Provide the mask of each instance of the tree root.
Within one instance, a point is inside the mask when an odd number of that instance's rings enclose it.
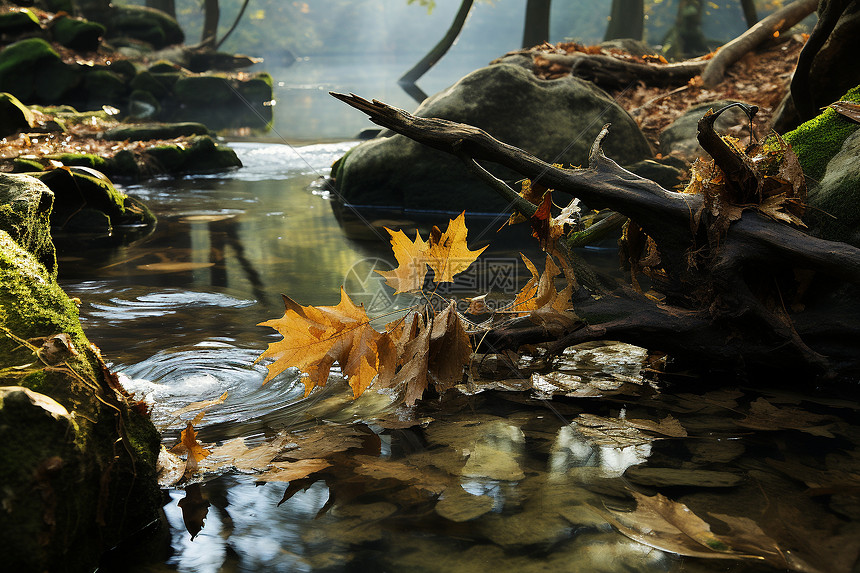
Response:
[[[354,95],[331,94],[368,115],[373,122],[429,146],[458,156],[466,162],[494,161],[548,187],[578,197],[592,208],[609,208],[632,219],[656,243],[661,263],[659,286],[665,298],[658,301],[619,283],[598,295],[582,287],[573,299],[577,320],[549,323],[536,314],[494,327],[480,343],[483,351],[509,350],[525,344],[545,343],[550,352],[559,352],[570,345],[597,339],[618,340],[693,359],[703,366],[732,364],[738,367],[759,366],[788,373],[830,375],[836,369],[860,370],[860,354],[846,336],[859,340],[860,324],[837,320],[843,311],[852,317],[850,299],[844,311],[839,308],[824,309],[812,322],[780,305],[765,304],[760,293],[749,285],[765,276],[772,281],[797,269],[814,271],[831,292],[837,284],[851,290],[860,286],[860,249],[844,243],[823,240],[750,209],[728,227],[718,246],[708,243],[700,225],[704,201],[702,195],[672,192],[626,170],[604,155],[599,144],[609,131],[605,128],[595,142],[587,169],[566,170],[554,167],[519,149],[499,141],[476,127],[439,119],[417,117],[377,101],[369,101]],[[533,213],[534,204],[523,205],[506,190],[490,185],[521,211]],[[822,320],[838,327],[838,336],[829,336],[818,326]],[[691,252],[704,251],[692,265]]]

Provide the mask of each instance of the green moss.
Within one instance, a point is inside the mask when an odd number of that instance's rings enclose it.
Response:
[[[230,83],[225,77],[212,75],[181,77],[173,87],[175,99],[180,104],[191,106],[222,106],[235,101],[236,96]]]
[[[46,268],[53,278],[57,271],[55,250],[50,233],[50,214],[53,203],[53,195],[50,190],[31,177],[7,174],[0,174],[0,230],[4,231],[23,248],[37,258]]]
[[[169,85],[167,85],[148,71],[142,71],[134,77],[129,86],[134,90],[140,90],[148,92],[157,98],[162,98],[168,95],[169,91]]]
[[[823,176],[829,161],[841,148],[846,138],[857,130],[858,124],[839,114],[834,110],[829,108],[815,118],[804,123],[794,130],[785,134],[784,139],[791,145],[799,160],[805,175],[815,181],[819,181]],[[860,85],[844,95],[841,99],[860,104]]]
[[[104,70],[96,69],[87,73],[84,79],[83,86],[87,94],[87,100],[90,105],[98,107],[107,104],[118,104],[123,97],[127,92],[127,88],[125,80],[117,74]]]
[[[46,41],[39,38],[29,38],[10,45],[0,51],[0,90],[12,93],[17,97],[26,101],[31,101],[36,93],[36,72],[51,63],[62,63],[59,56]]]
[[[89,154],[63,153],[65,154],[55,154],[45,155],[44,158],[62,162],[66,166],[82,166],[98,170],[102,169],[105,163],[105,159],[99,155]]]
[[[15,158],[13,161],[13,172],[20,173],[38,172],[44,170],[44,166],[39,161],[21,158]]]
[[[148,149],[147,153],[159,169],[165,172],[172,173],[201,172],[222,170],[242,166],[241,162],[231,148],[217,144],[209,135],[193,136],[183,145],[168,145],[156,146]]]

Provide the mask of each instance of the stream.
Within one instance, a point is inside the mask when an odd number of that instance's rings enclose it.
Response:
[[[654,572],[855,571],[860,534],[858,402],[834,396],[780,390],[777,379],[754,391],[737,382],[681,377],[659,384],[645,376],[650,358],[643,349],[622,344],[590,344],[568,350],[559,360],[520,379],[477,364],[488,381],[479,387],[466,385],[404,411],[388,395],[369,391],[356,401],[335,370],[328,385],[305,398],[298,373],[290,370],[262,386],[266,366],[254,362],[267,343],[280,338],[258,323],[283,314],[282,292],[304,305],[335,305],[341,284],[375,316],[407,307],[412,301],[392,297],[373,270],[388,270],[393,261],[386,243],[348,240],[332,214],[330,195],[320,180],[353,142],[304,145],[233,142],[245,167],[235,172],[147,182],[123,188],[144,200],[160,218],[155,233],[130,245],[101,250],[65,250],[60,253],[61,285],[79,300],[83,326],[133,393],[151,402],[153,419],[169,448],[194,414],[174,414],[193,402],[228,397],[207,410],[197,426],[199,440],[213,449],[236,439],[250,447],[276,443],[284,460],[322,459],[328,468],[310,477],[260,483],[256,471],[226,466],[201,482],[165,490],[167,531],[151,528],[108,554],[100,571],[265,572],[298,571],[511,571]],[[526,234],[507,238],[481,256],[503,269],[489,285],[473,282],[451,294],[459,299],[492,290],[509,299],[529,276],[517,259],[519,250],[540,261]],[[608,251],[585,254],[612,267],[615,254]],[[493,238],[478,231],[478,245]]]

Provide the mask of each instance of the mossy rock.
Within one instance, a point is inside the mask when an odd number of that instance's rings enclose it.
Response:
[[[178,104],[189,106],[225,106],[237,100],[233,87],[228,79],[221,76],[202,75],[179,78],[173,86],[174,98]]]
[[[106,32],[106,28],[102,24],[68,16],[59,16],[53,20],[51,27],[51,34],[54,40],[64,46],[77,51],[88,52],[97,50]]]
[[[273,81],[271,76],[267,73],[261,73],[247,80],[239,82],[236,87],[238,92],[249,102],[253,105],[258,105],[273,99]]]
[[[33,116],[31,111],[25,106],[14,96],[8,93],[0,93],[0,137],[14,134],[24,130],[30,129],[33,125]]]
[[[824,174],[828,163],[839,151],[847,138],[857,130],[859,124],[839,114],[831,108],[827,108],[824,112],[784,135],[785,142],[790,143],[799,160],[805,175],[815,181],[820,180]],[[839,99],[856,103],[860,103],[860,85],[849,91]]]
[[[127,401],[109,388],[99,358],[81,329],[77,308],[43,266],[4,231],[0,231],[0,387],[0,475],[4,517],[0,521],[4,567],[14,571],[93,571],[103,551],[115,545],[156,518],[162,501],[156,481],[155,461],[161,442],[149,419],[129,407]]]
[[[101,69],[106,69],[120,76],[125,80],[130,82],[138,73],[138,69],[132,61],[125,59],[113,59],[110,64],[106,65]]]
[[[163,98],[170,93],[170,85],[163,82],[155,77],[151,72],[144,70],[137,74],[130,83],[131,90],[138,90],[147,91],[157,98]]]
[[[9,174],[0,174],[0,230],[4,231],[23,248],[32,254],[46,269],[53,278],[57,271],[56,255],[50,232],[50,215],[55,196],[49,188],[33,177]]]
[[[810,208],[806,217],[807,222],[816,235],[826,239],[846,242],[860,248],[860,161],[860,130],[856,129],[845,141],[841,149],[828,163],[821,181],[810,189],[807,201]]]
[[[13,38],[26,34],[31,34],[41,30],[41,25],[38,19],[33,12],[26,8],[22,8],[0,14],[0,34]]]
[[[106,140],[119,141],[142,141],[172,139],[180,137],[187,137],[197,135],[209,135],[209,130],[204,124],[192,122],[182,122],[178,123],[154,123],[121,125],[104,132],[102,137]]]
[[[118,105],[127,93],[127,84],[121,76],[109,71],[96,69],[88,72],[85,76],[83,86],[88,107],[98,107],[108,104]]]
[[[65,166],[78,166],[85,167],[97,170],[101,170],[105,163],[105,159],[99,155],[82,153],[78,154],[74,153],[67,153],[63,154],[53,154],[45,155],[43,158],[61,162]]]
[[[158,60],[147,68],[149,72],[154,73],[168,73],[173,74],[182,72],[182,67],[174,63],[167,60]]]
[[[154,146],[146,151],[159,170],[168,173],[177,174],[181,173],[217,171],[239,167],[243,166],[233,150],[226,146],[220,145],[211,137],[206,135],[192,137],[183,146],[173,145]]]
[[[123,149],[118,152],[113,157],[108,159],[105,166],[104,171],[114,177],[129,177],[137,179],[140,175],[140,171],[135,154],[129,150]]]
[[[51,224],[53,229],[69,233],[85,233],[98,236],[109,236],[118,240],[123,239],[123,230],[135,236],[152,229],[155,223],[155,217],[148,208],[117,190],[109,181],[84,173],[62,169],[57,169],[40,173],[35,175],[53,191],[55,196],[54,208],[51,214]],[[91,212],[82,217],[78,215],[84,209],[97,211],[105,215],[110,224],[104,225],[104,219],[95,217]],[[87,222],[93,222],[93,228],[86,228]]]
[[[124,5],[126,6],[115,6],[111,13],[109,32],[110,37],[129,37],[146,42],[156,48],[161,48],[171,45],[184,43],[184,34],[175,19],[161,11],[142,6]]]
[[[7,46],[0,53],[0,90],[11,93],[21,100],[36,103],[57,103],[61,97],[75,87],[79,81],[77,70],[63,63],[56,51],[45,41],[39,38],[29,38]]]

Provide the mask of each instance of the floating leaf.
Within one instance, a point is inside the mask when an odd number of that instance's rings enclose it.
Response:
[[[840,100],[829,105],[828,107],[833,109],[841,115],[855,122],[860,122],[860,104],[848,101],[842,101]]]

